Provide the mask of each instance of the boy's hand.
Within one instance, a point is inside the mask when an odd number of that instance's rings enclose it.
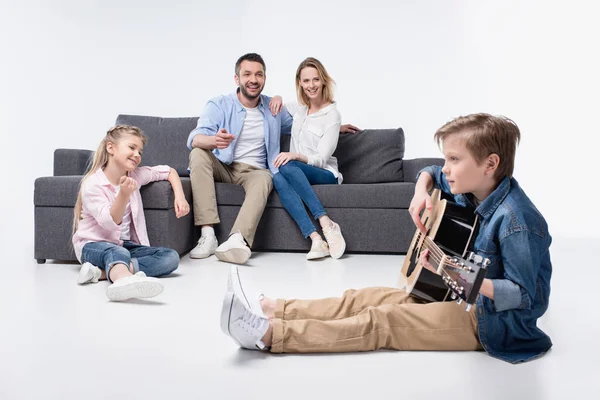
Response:
[[[419,258],[419,262],[423,267],[432,272],[437,274],[437,270],[430,264],[428,260],[430,253],[431,252],[427,249],[423,251],[422,251]]]
[[[272,113],[273,116],[275,116],[281,111],[283,102],[281,96],[275,95],[277,96],[272,97],[269,103],[269,108]]]
[[[175,197],[174,203],[174,207],[176,215],[176,219],[184,216],[188,214],[190,210],[189,204],[188,203],[185,198],[186,197]]]
[[[226,129],[222,128],[217,132],[215,139],[216,143],[216,147],[219,149],[224,149],[228,147],[235,138],[235,135],[228,133]]]
[[[120,179],[119,184],[120,188],[118,193],[122,193],[127,198],[129,198],[134,191],[138,189],[138,185],[136,181],[134,179],[127,176],[122,176]]]
[[[421,211],[425,208],[428,210],[432,210],[432,203],[430,195],[425,191],[423,192],[416,192],[411,201],[409,208],[409,212],[413,221],[418,229],[425,235],[428,231],[421,221],[420,216]]]

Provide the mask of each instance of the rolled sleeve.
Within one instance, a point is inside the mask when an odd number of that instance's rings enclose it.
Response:
[[[197,123],[197,127],[192,131],[190,133],[187,140],[187,146],[189,150],[192,150],[192,143],[195,136],[201,134],[208,136],[215,136],[219,128],[224,126],[224,112],[219,106],[212,101],[209,101],[206,105]]]
[[[491,279],[494,290],[494,304],[497,312],[499,312],[511,309],[521,308],[522,298],[521,290],[519,286],[513,282],[505,279]]]

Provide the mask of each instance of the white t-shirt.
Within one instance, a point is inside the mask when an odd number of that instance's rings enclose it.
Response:
[[[128,201],[124,213],[121,224],[119,225],[121,229],[120,240],[125,241],[129,241],[131,238],[131,221],[132,223],[130,201]],[[116,194],[118,194],[120,190],[120,186],[113,185],[116,191]]]
[[[236,162],[242,162],[260,168],[266,168],[266,159],[267,155],[265,143],[265,134],[263,116],[261,112],[258,108],[248,108],[244,107],[246,111],[246,117],[244,121],[242,129],[235,145],[233,159]]]
[[[300,153],[306,156],[310,165],[330,171],[338,179],[338,183],[342,183],[343,178],[338,169],[337,159],[333,155],[336,149],[339,138],[339,132],[341,124],[341,117],[335,102],[308,116],[308,106],[301,106],[297,103],[289,103],[285,105],[288,112],[293,116],[292,135],[290,145],[290,152],[295,152]]]

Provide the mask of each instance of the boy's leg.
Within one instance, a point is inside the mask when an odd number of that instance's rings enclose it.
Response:
[[[420,302],[411,296],[403,289],[399,289],[383,287],[370,287],[358,290],[350,289],[345,291],[342,297],[338,298],[328,298],[312,300],[282,299],[277,299],[275,303],[273,315],[276,318],[288,321],[289,320],[310,319],[327,321],[346,318],[357,314],[370,307],[375,307],[387,304],[408,304]],[[266,315],[271,316],[267,309]]]
[[[134,272],[143,271],[148,277],[157,277],[170,274],[178,268],[180,258],[178,253],[174,250],[169,248],[144,246],[131,242],[124,242],[123,246],[130,251]]]
[[[218,160],[211,151],[197,148],[194,148],[190,153],[189,159],[190,173],[190,179],[192,186],[194,221],[195,226],[210,225],[221,222],[218,215],[214,182],[232,183],[230,169]]]
[[[412,303],[400,304],[385,304],[378,307],[370,307],[355,315],[347,318],[327,321],[311,320],[289,320],[276,319],[272,320],[272,329],[271,352],[277,353],[340,352],[370,351],[380,349],[411,350],[480,350],[481,346],[478,340],[476,314],[475,306],[470,312],[465,312],[464,307],[454,302],[438,302],[425,304]]]
[[[265,208],[268,198],[273,186],[271,173],[266,169],[260,169],[244,163],[233,162],[231,169],[233,183],[241,185],[245,191],[245,198],[230,234],[235,233],[239,231],[247,243],[250,248],[253,242],[256,230]]]
[[[287,180],[281,173],[278,173],[273,176],[273,183],[278,193],[281,202],[284,207],[292,217],[301,231],[304,237],[308,238],[316,229],[312,221],[307,212],[302,200],[298,194]]]

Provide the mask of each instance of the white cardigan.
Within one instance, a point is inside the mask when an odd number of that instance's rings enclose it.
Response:
[[[305,155],[308,159],[308,164],[320,168],[330,171],[337,179],[340,185],[343,179],[342,175],[338,169],[337,159],[332,156],[337,146],[341,122],[341,117],[335,102],[308,116],[308,106],[301,106],[297,103],[290,103],[285,105],[286,110],[293,116],[292,134],[290,146],[290,152],[296,152]]]

